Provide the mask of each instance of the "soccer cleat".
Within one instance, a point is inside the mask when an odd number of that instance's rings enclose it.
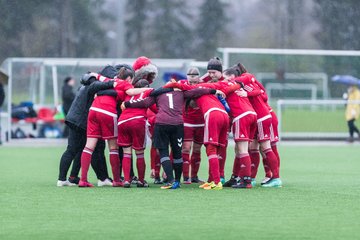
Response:
[[[225,177],[220,177],[220,182],[223,184],[225,184],[226,180],[225,182]]]
[[[231,187],[237,183],[237,176],[232,175],[230,179],[222,185],[224,186],[222,187]]]
[[[144,180],[143,182],[139,181],[137,183],[137,187],[140,188],[148,188],[149,186],[149,184]]]
[[[57,182],[57,186],[59,187],[70,186],[74,186],[77,184],[73,183],[72,183],[67,180],[63,181],[59,180]]]
[[[256,185],[256,178],[252,178],[251,183],[252,187],[255,187]]]
[[[156,178],[155,177],[154,184],[163,184],[163,183],[160,178],[160,177]]]
[[[124,181],[123,183],[123,187],[126,188],[130,188],[131,187],[131,183],[128,181]]]
[[[138,178],[135,176],[133,176],[131,180],[131,184],[136,185],[138,181]]]
[[[69,177],[68,180],[70,183],[73,183],[77,185],[78,183],[79,185],[80,178],[76,176],[77,177]]]
[[[233,185],[232,188],[252,188],[251,179],[251,177],[244,177],[243,179],[239,179],[236,184]]]
[[[113,182],[109,179],[107,177],[104,181],[98,180],[97,186],[100,187],[109,186],[113,186]]]
[[[263,185],[270,181],[272,179],[268,177],[266,177],[261,181],[261,185]]]
[[[78,186],[83,188],[88,187],[94,187],[94,185],[86,181],[81,181],[80,179]]]
[[[184,184],[191,184],[192,183],[189,177],[184,177],[183,185]]]
[[[191,180],[192,183],[198,183],[202,184],[206,182],[204,181],[199,179],[197,175],[196,177],[192,177]]]
[[[213,181],[212,183],[202,189],[209,190],[219,190],[223,189],[223,186],[221,182],[220,182],[217,184],[216,185]]]
[[[175,181],[172,183],[168,183],[165,185],[160,188],[162,189],[175,189],[180,188],[180,182]]]
[[[272,179],[266,183],[261,186],[264,187],[269,188],[271,187],[275,188],[282,187],[282,182],[280,178],[275,178],[273,179]]]
[[[113,181],[112,184],[113,187],[124,187],[124,185],[122,181],[119,182]]]
[[[208,183],[210,182],[206,182],[202,184],[198,187],[200,188],[204,188],[208,186],[214,182],[212,182]]]

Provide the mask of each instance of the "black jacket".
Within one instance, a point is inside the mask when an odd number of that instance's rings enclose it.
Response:
[[[78,91],[66,117],[65,122],[69,127],[77,129],[81,129],[86,131],[87,127],[87,121],[89,110],[94,99],[94,95],[99,91],[108,89],[113,88],[114,81],[105,82],[95,81],[89,85],[85,85],[81,87]]]
[[[4,103],[5,95],[4,87],[3,86],[1,82],[0,85],[0,109],[3,103]]]
[[[71,105],[75,97],[75,95],[73,91],[73,87],[67,84],[64,84],[62,88],[62,95],[63,109],[65,116],[67,115]]]

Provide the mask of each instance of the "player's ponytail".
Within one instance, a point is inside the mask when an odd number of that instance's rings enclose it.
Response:
[[[234,67],[239,70],[240,74],[240,75],[247,72],[247,71],[244,65],[239,62],[240,63],[237,63]]]

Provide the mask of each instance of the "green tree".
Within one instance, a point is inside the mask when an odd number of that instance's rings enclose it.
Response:
[[[222,35],[226,34],[226,25],[229,20],[226,16],[225,9],[227,5],[220,0],[204,0],[200,8],[200,13],[198,21],[196,33],[196,37],[198,41],[196,45],[197,45],[197,58],[202,60],[206,60],[214,56],[217,47],[219,47],[220,42]]]
[[[192,31],[188,23],[191,18],[191,16],[187,10],[186,2],[183,0],[174,0],[170,1],[166,0],[158,0],[151,3],[151,10],[154,17],[152,21],[151,36],[152,41],[148,41],[147,44],[153,44],[153,57],[172,58],[184,58],[191,57],[192,53],[192,44],[193,40]]]
[[[136,57],[142,55],[147,55],[147,51],[149,42],[148,37],[148,22],[149,18],[147,12],[148,14],[149,2],[146,0],[135,0],[131,1],[127,1],[126,11],[130,14],[126,22],[126,41],[127,47],[131,50],[127,52],[129,57]]]

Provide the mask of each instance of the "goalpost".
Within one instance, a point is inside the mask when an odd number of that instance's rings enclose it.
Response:
[[[352,101],[337,99],[335,100],[278,100],[276,108],[279,123],[278,127],[279,131],[279,138],[285,140],[345,140],[349,135],[345,116],[346,104],[360,104],[360,100]]]

